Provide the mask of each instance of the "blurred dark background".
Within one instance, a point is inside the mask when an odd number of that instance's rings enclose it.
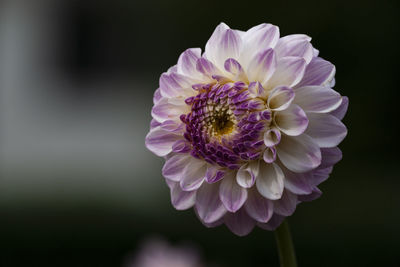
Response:
[[[322,184],[323,196],[314,202],[301,204],[290,220],[300,266],[400,266],[400,214],[398,133],[394,130],[399,122],[399,75],[399,5],[397,1],[380,0],[348,1],[172,1],[154,0],[142,1],[2,0],[0,7],[0,266],[120,266],[126,256],[134,252],[142,240],[154,234],[163,236],[173,243],[184,240],[194,243],[201,249],[204,260],[226,266],[279,266],[273,233],[257,229],[245,238],[236,237],[224,226],[207,230],[191,211],[177,212],[170,204],[169,192],[161,175],[162,161],[144,148],[144,139],[149,127],[153,91],[157,88],[159,75],[175,64],[180,53],[190,47],[203,47],[219,21],[223,21],[233,28],[244,30],[266,21],[279,26],[282,34],[305,33],[313,37],[313,43],[322,57],[333,62],[337,68],[335,89],[350,98],[350,108],[344,121],[350,132],[341,145],[345,158],[335,167],[332,177]]]

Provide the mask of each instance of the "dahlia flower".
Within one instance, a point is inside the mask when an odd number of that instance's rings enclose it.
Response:
[[[162,172],[170,189],[172,204],[177,210],[185,210],[194,206],[195,212],[204,225],[211,227],[224,223],[231,231],[240,236],[248,234],[256,225],[267,230],[273,230],[288,216],[294,212],[298,203],[317,199],[322,194],[317,186],[328,178],[334,164],[341,160],[341,152],[337,146],[348,133],[341,120],[347,111],[348,99],[332,89],[334,85],[335,66],[318,56],[319,52],[312,46],[310,37],[301,33],[280,37],[279,27],[269,24],[261,24],[246,31],[234,30],[222,22],[216,29],[206,44],[204,53],[198,48],[189,48],[181,54],[176,65],[161,75],[158,89],[154,92],[151,128],[146,138],[146,145],[149,150],[166,160]]]

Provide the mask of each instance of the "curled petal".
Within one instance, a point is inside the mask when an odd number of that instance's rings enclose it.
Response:
[[[230,230],[234,233],[239,236],[244,236],[250,233],[254,227],[255,226],[255,222],[246,212],[243,208],[241,209],[235,213],[227,213],[224,218],[225,223]]]
[[[344,124],[338,119],[334,116],[327,114],[323,114],[309,113],[308,116],[310,122],[306,132],[309,136],[313,138],[316,143],[321,147],[332,147],[336,146],[344,139],[347,134],[347,130]]]
[[[279,130],[275,128],[272,128],[268,130],[264,133],[264,143],[266,146],[267,147],[273,147],[279,143],[281,139],[281,134]]]
[[[259,161],[253,161],[241,166],[237,173],[236,178],[237,183],[242,187],[244,188],[248,188],[252,187],[255,181],[259,171]]]
[[[274,119],[275,123],[279,130],[288,135],[293,136],[297,136],[301,134],[306,130],[309,123],[307,116],[303,110],[296,104],[292,104],[289,108],[283,111],[277,112]]]
[[[321,162],[321,152],[319,146],[314,142],[312,138],[305,134],[296,137],[284,136],[277,148],[277,154],[282,163],[290,170],[297,173],[307,172],[319,166]]]
[[[259,194],[257,190],[253,188],[249,190],[248,195],[247,201],[245,202],[244,207],[250,217],[259,222],[264,223],[268,222],[271,217],[272,217],[273,213],[273,201],[270,200],[265,198]]]
[[[222,202],[227,210],[231,212],[235,212],[240,209],[246,200],[247,198],[247,189],[244,188],[238,185],[235,178],[234,173],[230,173],[232,174],[225,175],[225,176],[220,185],[219,195]]]
[[[273,147],[267,147],[264,152],[263,155],[263,160],[267,163],[271,163],[275,161],[276,159],[276,149]]]
[[[248,91],[254,96],[252,97],[262,97],[266,95],[266,91],[265,90],[262,86],[260,82],[251,82],[248,87]]]
[[[295,103],[301,106],[304,110],[306,112],[325,113],[330,112],[336,109],[341,105],[342,99],[341,95],[332,89],[328,87],[314,86],[307,86],[296,89]]]
[[[202,221],[207,224],[213,223],[220,219],[224,215],[225,215],[227,211],[224,206],[220,200],[219,195],[219,187],[220,183],[210,184],[204,183],[197,191],[195,207],[197,212],[197,214]]]
[[[290,88],[285,86],[279,86],[272,90],[270,94],[269,95],[267,103],[268,107],[272,110],[277,111],[285,110],[292,102],[295,96],[295,95],[294,91]]]
[[[167,131],[162,129],[160,125],[150,130],[145,139],[145,143],[147,148],[151,151],[158,156],[165,156],[169,154],[172,150],[172,147],[175,142],[183,138],[182,137],[182,136],[177,134],[171,133]]]
[[[256,180],[256,186],[259,193],[264,197],[273,200],[279,199],[281,197],[284,187],[284,175],[281,169],[278,165],[274,164],[269,164],[261,163],[260,166],[259,173]]]
[[[178,210],[185,210],[191,208],[195,203],[196,195],[196,191],[192,191],[188,192],[187,191],[183,191],[180,186],[179,183],[167,180],[168,185],[170,189],[171,201],[172,205]]]

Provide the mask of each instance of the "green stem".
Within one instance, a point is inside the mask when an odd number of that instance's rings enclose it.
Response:
[[[297,267],[297,265],[294,247],[291,236],[289,226],[287,221],[285,220],[275,231],[275,236],[277,244],[278,252],[279,252],[280,266],[283,267]]]

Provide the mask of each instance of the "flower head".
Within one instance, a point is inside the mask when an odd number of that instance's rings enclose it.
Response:
[[[348,133],[341,121],[347,109],[348,99],[333,90],[335,70],[334,65],[318,56],[319,52],[310,43],[311,38],[300,33],[279,38],[279,27],[269,24],[262,24],[254,27],[245,32],[231,29],[222,22],[216,29],[208,41],[203,55],[200,48],[188,49],[181,54],[177,64],[161,75],[160,84],[154,95],[151,129],[146,138],[146,147],[157,155],[167,159],[162,172],[171,191],[172,203],[176,209],[183,210],[193,206],[200,220],[207,226],[215,226],[224,223],[237,235],[246,235],[257,225],[265,229],[274,230],[285,217],[293,213],[298,203],[318,198],[321,194],[317,186],[329,176],[333,165],[341,159],[341,151],[336,147]]]

